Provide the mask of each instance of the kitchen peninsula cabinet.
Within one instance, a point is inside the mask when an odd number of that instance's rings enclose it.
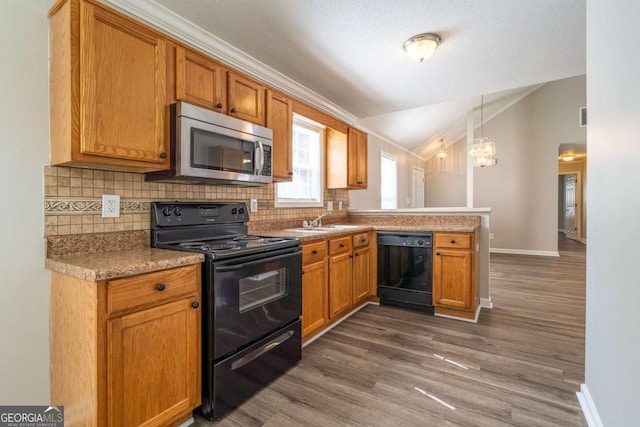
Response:
[[[316,331],[326,325],[329,320],[328,309],[328,294],[327,241],[304,244],[302,248],[303,254],[302,303],[302,338],[304,339],[308,337]]]
[[[66,418],[80,425],[115,426],[133,425],[164,426],[185,421],[200,403],[200,341],[200,263],[118,279],[91,282],[53,271],[51,275],[50,353],[51,363],[51,402],[57,405],[64,405]]]
[[[476,258],[475,254],[476,250],[477,233],[434,233],[433,280],[433,302],[435,314],[458,317],[474,320],[478,303],[478,297],[476,288],[477,276]]]
[[[275,91],[268,89],[266,93],[266,127],[273,129],[273,138],[272,173],[274,181],[291,181],[293,177],[292,152],[292,137],[293,117],[292,100],[284,95]]]
[[[349,128],[347,134],[333,129],[327,129],[327,188],[332,189],[366,189],[368,185],[368,165],[367,161],[368,151],[368,135],[354,128]]]
[[[51,164],[56,165],[78,166],[144,172],[169,169],[167,106],[166,99],[166,40],[155,31],[119,13],[88,0],[66,0],[55,3],[49,14],[50,26]]]

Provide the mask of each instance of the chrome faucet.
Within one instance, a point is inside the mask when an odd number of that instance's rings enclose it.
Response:
[[[310,221],[303,221],[303,227],[320,227],[322,226],[322,222],[321,220],[324,216],[332,214],[330,213],[332,212],[328,211],[318,217]]]

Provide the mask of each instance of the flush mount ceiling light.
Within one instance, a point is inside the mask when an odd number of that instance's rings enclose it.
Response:
[[[422,63],[427,58],[432,55],[441,42],[441,39],[439,35],[432,33],[423,33],[412,37],[403,44],[403,49],[414,59]]]
[[[480,138],[474,138],[469,154],[473,157],[473,163],[474,167],[480,167],[491,166],[497,164],[495,140],[484,137],[483,107],[483,101],[484,97],[482,94],[481,101],[481,127]]]
[[[437,158],[441,160],[443,160],[447,158],[447,154],[444,149],[444,138],[441,138],[440,141],[440,149],[437,155]]]
[[[575,159],[575,155],[574,154],[570,152],[571,153],[567,153],[561,156],[561,160],[568,162],[573,160]]]

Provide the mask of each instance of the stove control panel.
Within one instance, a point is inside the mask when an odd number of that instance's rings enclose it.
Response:
[[[152,227],[169,227],[193,225],[218,224],[230,224],[245,223],[249,221],[249,216],[245,203],[218,203],[196,202],[154,202],[152,205]]]

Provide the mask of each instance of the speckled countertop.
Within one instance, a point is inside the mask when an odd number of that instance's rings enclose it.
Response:
[[[479,229],[480,225],[466,225],[462,224],[440,225],[436,224],[422,225],[385,225],[377,224],[373,225],[359,224],[348,224],[352,227],[345,229],[338,229],[324,232],[304,231],[295,231],[288,229],[267,230],[260,232],[260,235],[268,237],[278,237],[295,238],[299,240],[303,243],[320,240],[328,239],[345,235],[374,230],[377,231],[412,231],[435,232],[473,232]]]
[[[146,247],[132,249],[97,253],[78,253],[53,257],[45,259],[45,266],[49,269],[67,275],[92,282],[130,276],[198,263],[204,261],[204,255],[195,253],[164,250]]]

